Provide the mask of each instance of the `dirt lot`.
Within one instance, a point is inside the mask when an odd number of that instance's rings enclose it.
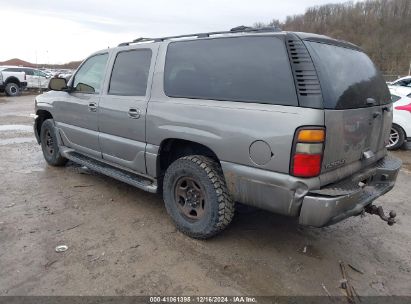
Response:
[[[161,198],[70,163],[64,168],[47,167],[32,132],[33,95],[15,98],[0,97],[0,295],[279,295],[327,295],[323,285],[332,295],[341,295],[339,259],[358,268],[363,274],[347,268],[352,283],[359,295],[411,295],[411,203],[411,151],[395,152],[405,163],[394,190],[377,201],[388,209],[396,209],[399,219],[397,225],[390,227],[375,216],[357,217],[331,227],[320,229],[300,227],[294,219],[259,211],[246,214],[238,214],[231,226],[222,234],[208,241],[193,240],[179,233],[167,215]],[[69,248],[65,253],[55,253],[55,247],[62,244]]]

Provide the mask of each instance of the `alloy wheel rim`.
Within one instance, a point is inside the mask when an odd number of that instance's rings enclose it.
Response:
[[[192,221],[198,221],[204,216],[205,212],[205,192],[203,187],[194,178],[185,176],[178,179],[175,185],[175,202],[181,214],[185,217]]]
[[[46,149],[48,153],[48,154],[52,155],[54,151],[54,141],[49,130],[46,131],[45,141],[46,145]]]
[[[399,132],[393,128],[391,128],[389,139],[389,143],[388,147],[391,147],[397,144],[399,140]]]

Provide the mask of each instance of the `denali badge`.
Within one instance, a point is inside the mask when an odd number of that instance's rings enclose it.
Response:
[[[343,165],[345,164],[345,159],[340,159],[342,160],[337,160],[332,162],[325,165],[325,168],[328,169]]]

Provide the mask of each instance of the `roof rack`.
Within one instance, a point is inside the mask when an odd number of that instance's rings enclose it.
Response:
[[[123,46],[127,46],[131,44],[145,42],[161,42],[166,40],[182,38],[196,37],[197,38],[205,38],[209,37],[213,35],[227,34],[238,33],[245,33],[250,32],[254,33],[263,32],[279,32],[282,30],[277,27],[268,27],[256,28],[244,26],[240,26],[233,28],[228,31],[222,31],[188,34],[175,36],[171,36],[156,38],[147,38],[141,37],[134,40],[130,42],[125,42],[118,44],[119,47]]]

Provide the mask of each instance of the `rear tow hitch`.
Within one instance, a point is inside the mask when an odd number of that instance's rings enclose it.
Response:
[[[384,221],[388,223],[388,225],[392,226],[393,225],[396,223],[395,216],[396,218],[396,212],[394,211],[390,211],[389,216],[386,216],[382,207],[380,206],[377,207],[377,206],[371,204],[371,205],[366,206],[364,209],[364,211],[370,214],[377,215]]]

